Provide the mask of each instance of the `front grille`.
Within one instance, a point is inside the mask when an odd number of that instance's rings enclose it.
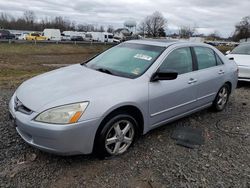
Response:
[[[15,110],[25,114],[30,115],[33,111],[28,108],[25,106],[23,104],[17,97],[15,97],[14,102],[14,108]]]

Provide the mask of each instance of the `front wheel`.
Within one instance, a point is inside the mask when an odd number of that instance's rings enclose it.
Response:
[[[136,120],[130,115],[126,114],[121,114],[112,117],[107,120],[99,135],[97,135],[96,149],[96,153],[97,153],[99,157],[111,156],[120,155],[126,152],[128,149],[133,143],[136,137],[138,131],[137,130],[138,124]]]
[[[213,103],[213,109],[217,111],[222,111],[225,107],[228,101],[230,93],[230,90],[228,84],[226,84],[222,86],[217,94],[217,95]]]

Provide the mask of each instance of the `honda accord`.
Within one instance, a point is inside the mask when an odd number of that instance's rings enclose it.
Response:
[[[84,63],[61,68],[35,77],[26,81],[17,89],[9,103],[9,110],[18,134],[29,144],[42,150],[63,155],[86,154],[94,152],[101,156],[120,155],[127,151],[139,135],[144,134],[155,128],[193,113],[205,108],[212,107],[216,112],[224,109],[231,94],[237,86],[238,70],[234,61],[227,58],[215,48],[206,44],[183,42],[168,42],[136,40],[122,43],[109,49]]]

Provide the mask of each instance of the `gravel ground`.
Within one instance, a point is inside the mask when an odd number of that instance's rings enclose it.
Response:
[[[250,95],[250,84],[241,84],[241,87],[237,89],[230,99],[228,106],[223,112],[215,113],[209,110],[205,110],[188,117],[175,122],[152,131],[141,137],[127,153],[118,157],[100,160],[91,155],[87,156],[79,156],[63,157],[49,154],[42,152],[27,145],[17,134],[8,117],[7,104],[14,90],[0,89],[0,182],[0,187],[144,187],[142,188],[162,187],[250,187]],[[203,129],[205,140],[205,144],[195,149],[190,149],[176,145],[175,141],[171,139],[171,135],[177,126],[185,126],[198,127]]]

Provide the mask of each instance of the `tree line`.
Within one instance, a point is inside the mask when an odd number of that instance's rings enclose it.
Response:
[[[73,21],[71,21],[60,16],[57,16],[53,18],[49,17],[46,17],[38,20],[34,12],[32,11],[25,11],[22,16],[17,18],[9,14],[3,13],[0,14],[0,29],[22,30],[38,31],[42,31],[46,28],[52,28],[59,29],[62,31],[70,30],[85,31],[85,32],[90,31],[105,31],[103,26],[96,27],[92,24],[77,24]],[[108,31],[112,30],[112,26],[108,26]]]
[[[17,18],[9,14],[3,13],[0,14],[0,28],[6,29],[21,30],[43,31],[46,28],[51,28],[60,29],[61,31],[70,30],[85,31],[83,32],[92,31],[98,31],[103,32],[105,30],[103,25],[97,27],[92,24],[77,24],[73,21],[71,21],[60,16],[57,16],[53,18],[46,17],[38,20],[34,12],[32,11],[25,11],[22,16]],[[137,28],[138,32],[142,35],[146,37],[151,37],[155,38],[160,37],[165,37],[166,35],[165,29],[167,28],[167,19],[159,12],[157,11],[152,14],[147,16],[142,20]],[[238,40],[250,38],[250,15],[243,18],[240,22],[235,25],[235,30],[230,38],[235,41],[240,41]],[[177,35],[182,38],[187,38],[191,37],[195,35],[195,28],[187,26],[181,26],[178,31]],[[213,39],[221,39],[219,32],[217,30],[206,37]],[[114,31],[114,27],[111,25],[109,25],[106,30],[107,31],[112,33]]]

